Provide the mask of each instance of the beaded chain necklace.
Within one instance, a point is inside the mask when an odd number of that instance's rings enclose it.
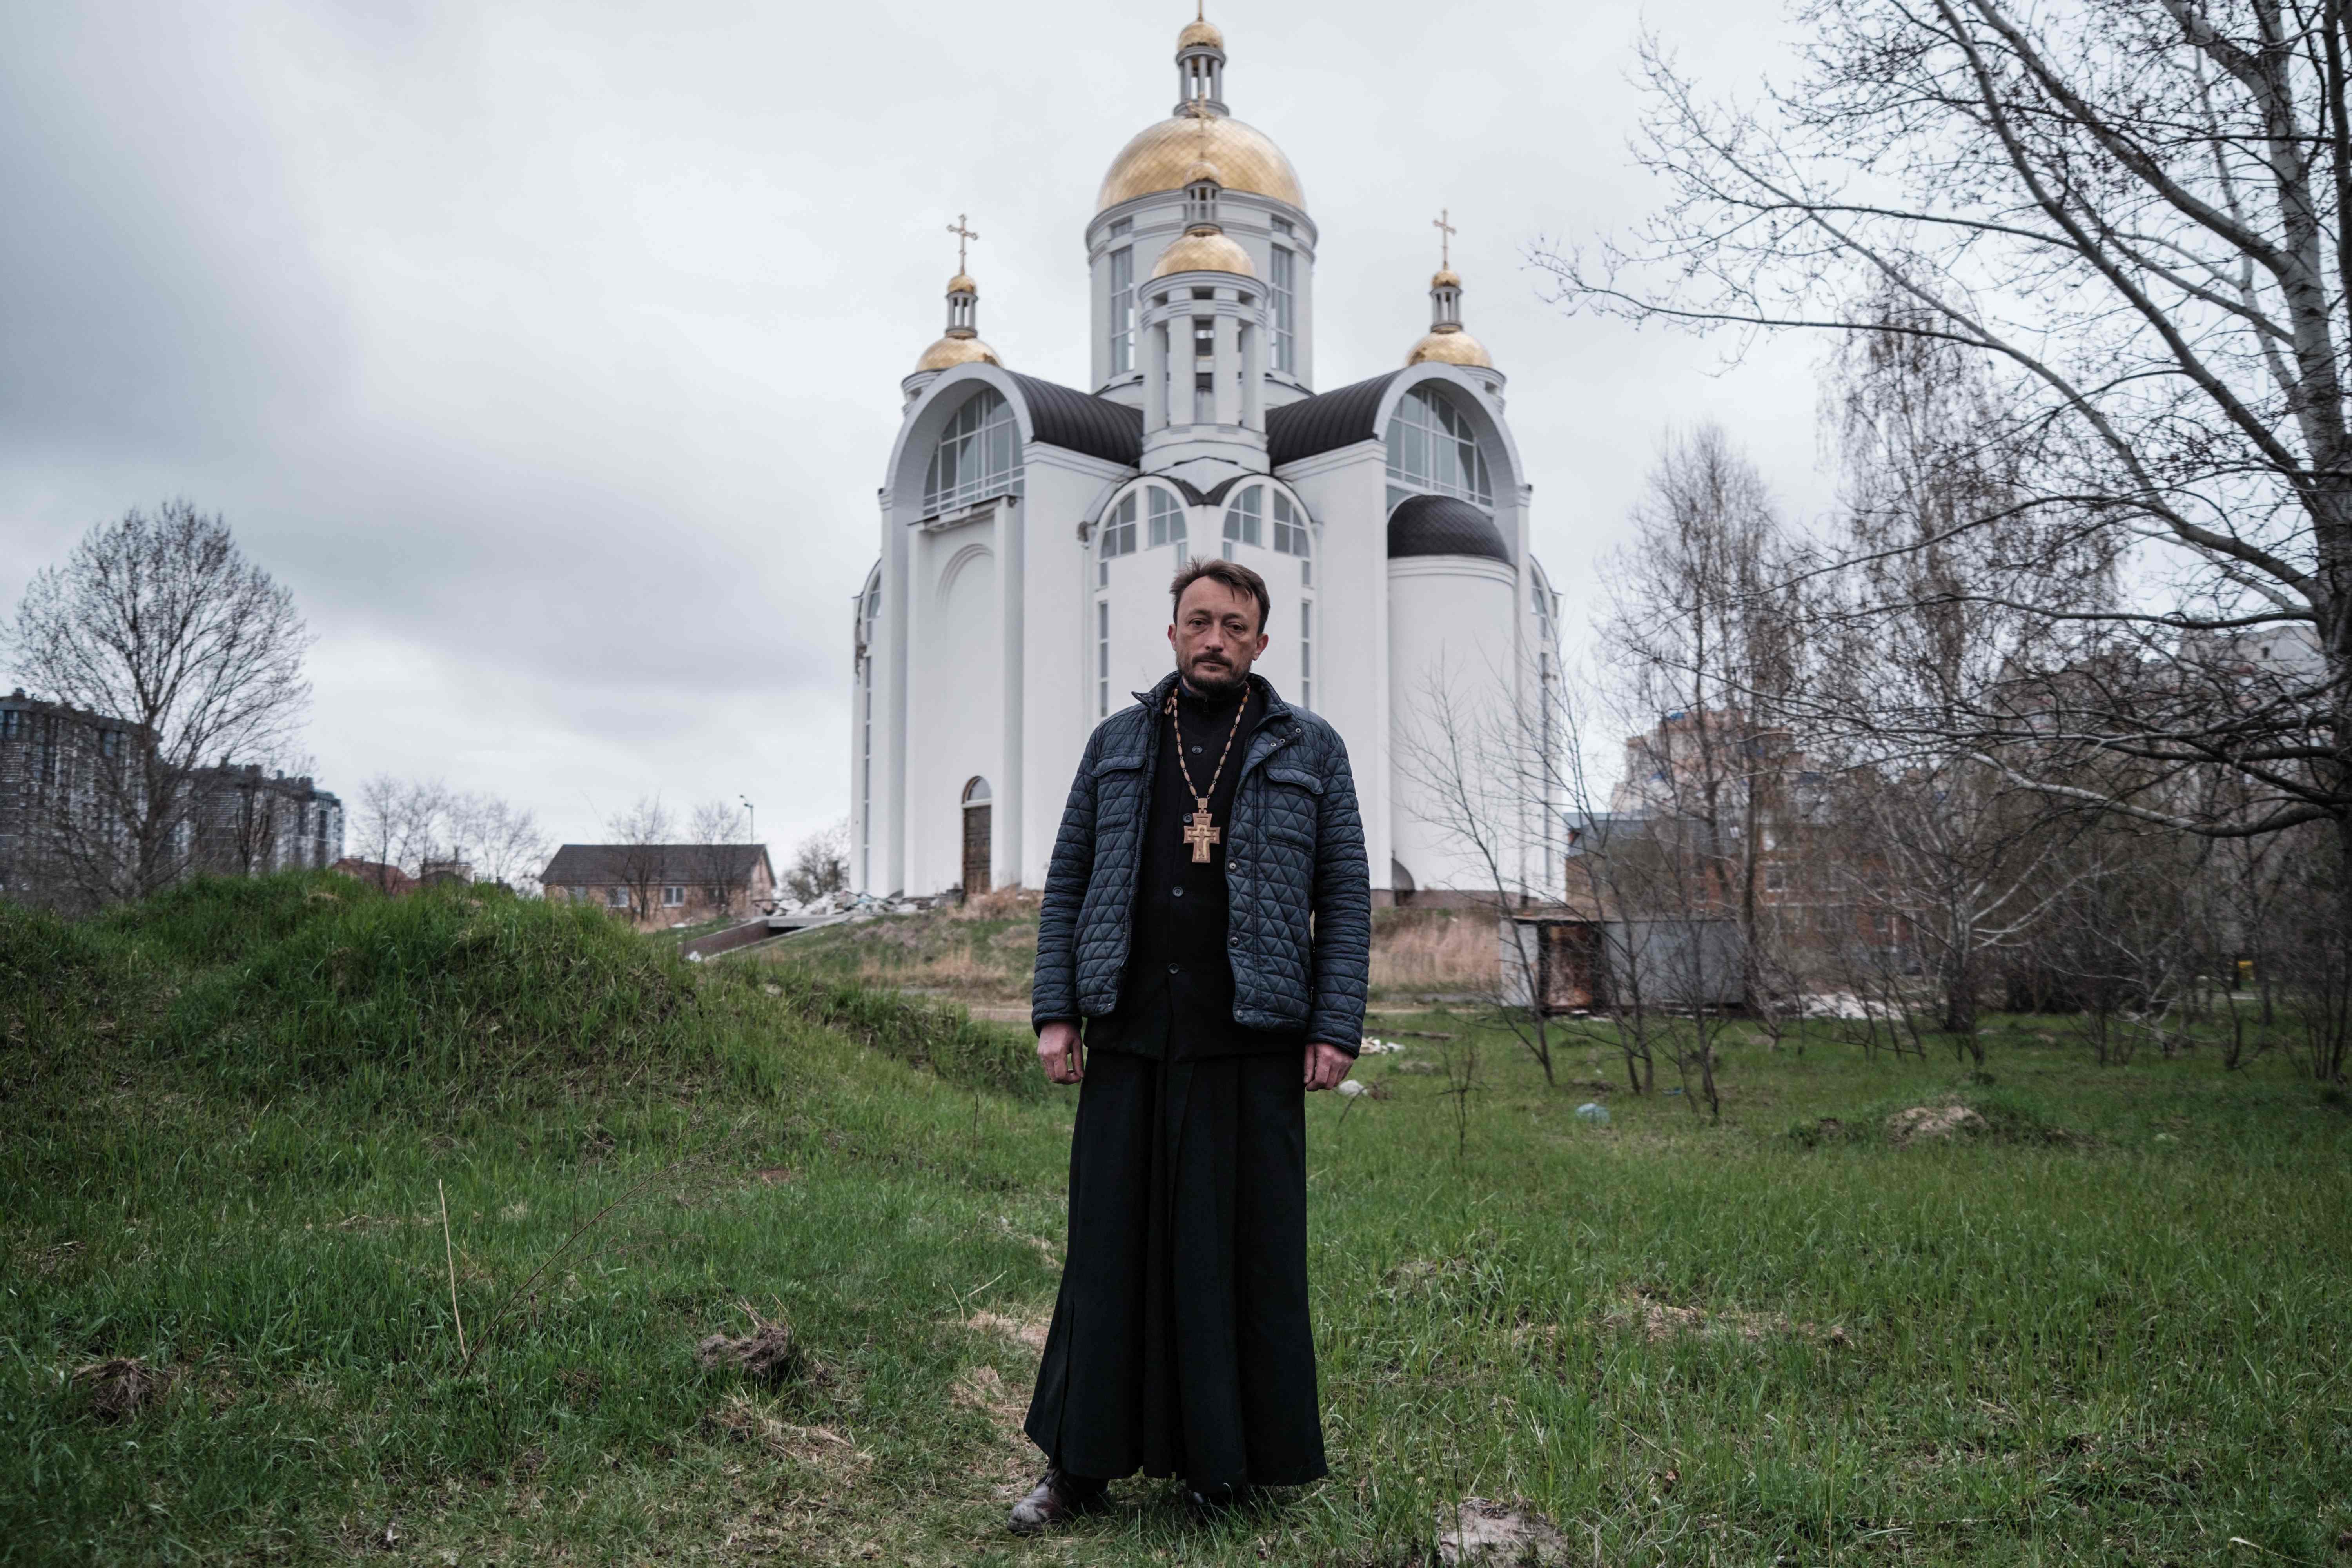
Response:
[[[1206,794],[1193,784],[1184,758],[1176,691],[1171,689],[1166,703],[1177,760],[1187,790],[1193,796],[1197,808],[1182,829],[1182,837],[1192,850],[1192,861],[1203,864],[1211,859],[1211,847],[1221,842],[1221,831],[1215,825],[1209,806],[1249,700],[1245,688]]]

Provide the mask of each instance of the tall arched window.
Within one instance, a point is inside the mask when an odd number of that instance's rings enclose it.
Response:
[[[1186,531],[1183,507],[1172,492],[1158,487],[1151,487],[1149,491],[1147,546],[1156,548],[1171,543],[1176,545],[1180,564],[1185,553]]]
[[[1300,562],[1302,586],[1312,586],[1311,543],[1307,516],[1286,495],[1278,490],[1274,493],[1272,503],[1273,543],[1276,552],[1296,556]]]
[[[1411,388],[1398,405],[1386,435],[1390,510],[1413,492],[1434,493],[1465,499],[1491,511],[1494,502],[1488,468],[1469,419],[1437,387],[1426,384]]]
[[[1018,426],[1008,402],[992,389],[983,389],[960,406],[942,432],[931,456],[925,482],[923,510],[926,516],[935,516],[964,505],[1008,492],[1020,471]]]
[[[1097,544],[1098,562],[1097,586],[1108,587],[1109,579],[1109,562],[1114,558],[1133,552],[1137,547],[1137,495],[1130,490],[1103,518],[1099,525]]]
[[[1263,546],[1264,487],[1254,485],[1242,489],[1229,504],[1223,522],[1223,555],[1228,560],[1234,559],[1234,545],[1242,543]]]

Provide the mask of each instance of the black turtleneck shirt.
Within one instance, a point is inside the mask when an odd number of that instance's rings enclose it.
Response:
[[[1253,735],[1266,709],[1263,690],[1253,678],[1244,692],[1214,699],[1197,696],[1179,680],[1173,744],[1181,746],[1182,769],[1171,749],[1171,719],[1157,715],[1158,734],[1135,899],[1130,952],[1115,1012],[1087,1023],[1087,1044],[1153,1057],[1189,1058],[1304,1048],[1302,1031],[1250,1029],[1234,1021],[1234,987],[1227,949],[1230,908],[1225,862],[1233,805]],[[1206,862],[1195,861],[1183,832],[1197,805],[1183,776],[1188,768],[1192,784],[1206,793],[1218,837]]]

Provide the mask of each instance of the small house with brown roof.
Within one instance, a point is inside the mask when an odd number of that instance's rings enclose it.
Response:
[[[654,930],[723,917],[747,918],[774,907],[776,881],[766,846],[760,844],[688,845],[565,845],[561,847],[541,877],[546,898],[594,904],[630,920],[638,929]]]

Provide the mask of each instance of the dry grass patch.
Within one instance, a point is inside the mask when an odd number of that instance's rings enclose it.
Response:
[[[984,1310],[971,1314],[965,1321],[968,1327],[1009,1337],[1040,1353],[1044,1351],[1050,1324],[1050,1316],[1034,1316],[1024,1319],[1016,1319]]]
[[[735,1443],[755,1444],[772,1455],[812,1468],[836,1484],[853,1480],[873,1463],[873,1457],[831,1426],[803,1426],[782,1419],[773,1403],[737,1392],[703,1416],[699,1425],[705,1435]]]
[[[1370,984],[1376,992],[1410,991],[1461,992],[1480,990],[1493,981],[1496,963],[1496,937],[1492,921],[1471,911],[1433,910],[1382,911],[1378,916],[1370,960]]]
[[[1602,1314],[1601,1326],[1616,1331],[1637,1331],[1652,1344],[1704,1337],[1730,1338],[1751,1343],[1780,1338],[1798,1338],[1836,1346],[1850,1342],[1843,1328],[1795,1321],[1781,1314],[1731,1309],[1710,1310],[1668,1303],[1645,1291],[1635,1291],[1631,1298]]]

